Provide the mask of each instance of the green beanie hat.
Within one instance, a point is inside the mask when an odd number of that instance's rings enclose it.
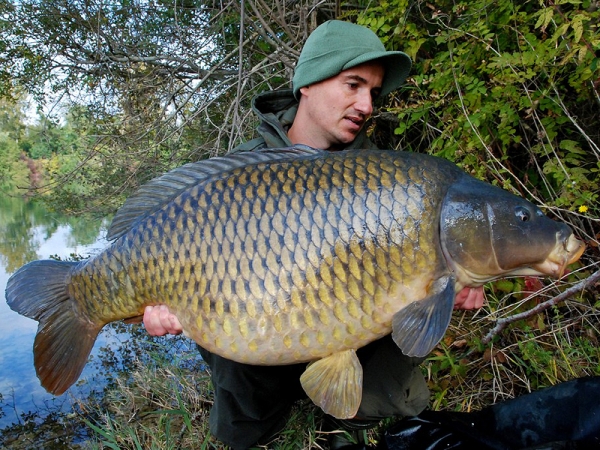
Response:
[[[382,87],[381,95],[386,95],[401,86],[407,77],[411,67],[411,60],[405,53],[398,51],[387,51],[381,41],[373,31],[362,26],[338,20],[332,20],[324,23],[315,29],[307,39],[303,48],[296,66],[292,82],[294,95],[299,101],[301,88],[337,75],[344,70],[357,66],[364,63],[376,60],[383,64],[385,71]]]

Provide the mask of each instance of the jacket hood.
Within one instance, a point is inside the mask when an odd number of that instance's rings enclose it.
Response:
[[[280,89],[282,90],[269,91],[258,94],[252,101],[252,108],[254,112],[260,120],[260,124],[257,129],[258,133],[265,141],[267,147],[286,147],[292,145],[287,135],[287,133],[295,118],[298,107],[298,102],[294,97],[291,89]]]

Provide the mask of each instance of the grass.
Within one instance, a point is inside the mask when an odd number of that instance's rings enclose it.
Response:
[[[91,449],[203,449],[225,448],[209,434],[208,427],[208,416],[212,402],[209,374],[205,367],[182,369],[175,364],[162,367],[151,367],[139,361],[130,379],[126,381],[119,381],[103,401],[103,407],[94,423],[86,419],[86,423],[94,432],[94,438],[87,443],[84,448]],[[273,444],[278,448],[321,448],[317,442],[320,436],[317,430],[321,416],[311,404],[305,402],[297,405],[292,413],[288,426]]]
[[[104,403],[105,407],[94,424],[86,418],[86,423],[95,431],[96,439],[86,448],[99,449],[109,448],[114,449],[130,448],[135,449],[165,449],[198,448],[198,442],[203,442],[202,448],[213,448],[208,446],[210,440],[207,425],[207,418],[211,402],[201,394],[209,391],[207,377],[202,375],[198,377],[190,372],[186,373],[174,367],[146,367],[140,362],[138,368],[133,372],[131,383],[120,382],[107,396]]]
[[[204,366],[181,369],[177,364],[169,364],[163,367],[151,367],[139,360],[130,380],[119,382],[108,394],[97,411],[95,423],[85,418],[86,423],[94,431],[94,437],[82,448],[99,450],[103,449],[218,449],[225,448],[211,436],[208,430],[208,416],[212,402],[210,382],[208,369]],[[306,400],[297,404],[294,408],[285,430],[270,444],[268,448],[287,448],[320,449],[325,441],[325,435],[319,431],[322,413]]]

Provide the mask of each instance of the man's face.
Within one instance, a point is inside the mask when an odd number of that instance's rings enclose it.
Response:
[[[356,137],[373,111],[373,100],[379,95],[384,75],[384,68],[379,62],[369,62],[364,64],[348,69],[333,77],[300,89],[302,96],[300,101],[299,112],[306,120],[302,127],[309,127],[302,130],[303,142],[294,142],[325,149],[334,149],[341,148],[353,141]]]

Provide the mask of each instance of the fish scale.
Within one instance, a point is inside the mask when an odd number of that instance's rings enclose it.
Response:
[[[58,395],[79,378],[98,331],[108,322],[140,316],[147,305],[166,304],[182,324],[185,333],[209,351],[240,362],[269,365],[310,362],[300,380],[309,397],[326,412],[340,418],[354,417],[361,401],[362,371],[355,350],[389,333],[408,356],[426,356],[440,340],[450,322],[456,291],[507,275],[542,274],[561,276],[567,264],[579,258],[584,248],[566,225],[553,222],[531,203],[471,177],[447,161],[426,155],[387,151],[326,152],[301,146],[291,148],[238,154],[186,165],[150,182],[127,201],[114,218],[107,236],[114,241],[98,255],[82,262],[35,261],[21,268],[9,279],[5,296],[12,309],[41,322],[34,344],[34,365],[44,388]]]
[[[316,323],[332,327],[332,337],[344,347],[354,345],[354,333],[366,323],[370,326],[359,338],[372,340],[389,331],[378,325],[393,310],[379,311],[371,321],[359,321],[366,309],[372,315],[377,309],[369,296],[380,298],[390,294],[376,290],[374,278],[387,279],[387,274],[374,270],[374,257],[364,245],[356,245],[350,262],[353,272],[349,283],[346,273],[351,273],[341,260],[349,260],[348,255],[342,253],[342,258],[333,257],[336,241],[348,246],[350,230],[360,227],[372,235],[378,226],[374,217],[382,216],[380,211],[369,211],[364,201],[357,201],[355,191],[381,194],[374,180],[382,170],[368,161],[357,161],[358,166],[337,167],[339,176],[332,176],[333,164],[307,169],[291,169],[283,165],[261,173],[261,167],[249,168],[237,176],[207,184],[200,195],[197,189],[172,201],[167,210],[158,214],[157,225],[165,224],[161,247],[154,251],[168,256],[173,247],[172,236],[192,242],[196,226],[201,230],[199,252],[188,249],[201,268],[197,273],[206,278],[206,292],[201,290],[202,283],[194,283],[194,289],[187,289],[181,286],[190,282],[179,277],[176,266],[186,267],[169,257],[170,263],[158,277],[169,281],[166,290],[185,293],[188,299],[182,303],[188,306],[194,296],[210,295],[217,298],[205,312],[211,332],[202,331],[195,317],[186,317],[185,311],[178,312],[178,303],[166,302],[181,318],[187,333],[213,351],[219,351],[232,358],[249,362],[256,359],[255,352],[261,349],[271,355],[274,347],[284,351],[297,347],[314,349],[308,358],[330,353],[331,347],[319,353],[315,349],[320,343],[309,340],[305,334],[287,340],[285,335],[276,337],[265,330],[275,329],[272,316],[276,314],[290,314],[280,327],[294,331],[301,328],[314,329]],[[234,340],[245,338],[223,317],[231,310],[222,306],[232,302],[249,317],[249,321],[243,325],[262,332],[262,338],[249,341],[247,345],[233,344]],[[277,216],[286,217],[286,225],[298,230],[292,247],[288,236],[288,249],[283,253],[282,226],[277,226]],[[146,261],[137,252],[131,256],[131,266],[141,273]],[[247,243],[246,255],[240,261],[231,250],[239,241]],[[261,359],[265,363],[294,362],[298,356],[287,352],[275,360]],[[171,228],[171,224],[188,223],[189,211],[195,211],[196,219],[194,226],[183,231],[181,226]],[[348,180],[354,171],[362,184],[342,188],[341,180]],[[285,297],[309,299],[292,305],[299,311],[292,313]],[[277,211],[271,195],[276,192],[290,192],[277,202]],[[330,219],[342,220],[341,209],[348,220],[342,228],[337,223],[331,224]],[[342,206],[335,206],[325,197],[324,192],[330,193],[329,198],[342,199]],[[346,241],[335,233],[340,227],[347,231]],[[295,185],[294,200],[290,199],[291,185]],[[250,221],[250,212],[262,219]],[[288,278],[290,272],[295,274],[296,282]],[[265,317],[265,304],[272,306]],[[290,173],[296,174],[296,179],[286,178]],[[218,336],[224,330],[228,340]],[[361,216],[367,219],[362,223],[356,223]],[[244,282],[233,283],[240,275]],[[285,294],[277,301],[278,290]],[[239,190],[245,191],[245,196],[240,198]],[[290,204],[298,204],[295,213]],[[333,306],[339,301],[345,308]],[[330,192],[336,183],[335,196]],[[142,227],[136,234],[145,234]],[[386,305],[379,301],[379,310]],[[202,215],[200,205],[206,205]],[[305,297],[297,294],[308,291]],[[158,292],[159,299],[166,296]],[[182,207],[186,203],[194,206]]]
[[[392,229],[391,211],[394,203],[405,204],[408,190],[396,188],[381,173],[393,173],[393,167],[381,167],[381,162],[358,157],[353,165],[328,163],[305,168],[301,161],[275,165],[266,170],[259,166],[240,169],[226,180],[215,180],[180,196],[157,215],[156,226],[153,220],[147,220],[147,227],[164,226],[159,248],[144,253],[164,255],[169,264],[158,262],[157,273],[145,275],[168,281],[162,291],[149,293],[138,289],[138,297],[164,301],[179,317],[187,334],[210,350],[239,361],[272,364],[298,362],[298,351],[311,350],[302,360],[309,360],[332,352],[332,344],[324,346],[321,342],[335,342],[336,349],[352,348],[388,333],[391,314],[401,308],[402,296],[395,295],[400,282],[417,268],[435,264],[440,256],[434,252],[424,253],[411,245],[418,240],[417,232],[433,234],[438,228],[432,219],[427,225],[422,210],[412,207],[414,222],[419,221],[420,229]],[[173,238],[194,244],[185,251],[193,255],[197,269],[189,272],[201,278],[192,281],[180,276],[178,270],[187,266],[173,257]],[[409,263],[404,270],[392,263],[377,265],[377,259],[386,260],[385,249],[379,250],[382,245],[402,248],[404,238],[412,247],[400,252]],[[130,254],[131,274],[142,273],[148,261],[138,252]],[[200,319],[186,311],[195,298],[204,298],[204,316]],[[297,330],[314,330],[317,325],[331,328],[327,337],[314,338]],[[240,328],[229,319],[232,304],[238,321],[242,315],[247,316]],[[423,204],[426,190],[424,186],[411,194],[419,196],[414,204]],[[296,236],[288,236],[286,246],[281,216]],[[186,298],[173,302],[167,292],[181,293]],[[243,242],[246,246],[238,256],[231,250]],[[141,225],[132,235],[144,235],[145,229]],[[199,240],[193,239],[196,229],[200,230]],[[435,199],[438,183],[430,193]],[[396,222],[405,222],[407,217],[395,218]],[[247,341],[248,330],[256,336]],[[281,193],[276,202],[273,193]],[[355,173],[354,183],[347,184]],[[86,272],[83,277],[96,278]],[[188,219],[191,212],[196,220]],[[390,222],[386,229],[383,220]]]
[[[332,338],[347,343],[359,327],[368,323],[373,330],[363,331],[363,339],[373,340],[389,330],[373,325],[384,320],[394,310],[379,299],[389,293],[376,288],[375,277],[389,289],[388,274],[374,268],[374,256],[366,246],[355,247],[351,264],[354,274],[348,282],[346,264],[342,263],[348,257],[332,258],[330,249],[342,238],[335,230],[344,229],[346,236],[341,245],[347,245],[351,231],[361,230],[372,238],[379,234],[376,217],[391,215],[391,205],[384,211],[373,211],[366,205],[385,205],[393,197],[382,195],[380,191],[383,185],[392,186],[390,180],[380,174],[392,172],[365,159],[353,165],[323,165],[318,167],[282,168],[275,167],[261,172],[261,168],[249,168],[239,175],[205,185],[202,194],[196,188],[174,200],[167,209],[158,214],[156,225],[162,225],[161,247],[144,253],[157,256],[159,273],[149,274],[169,281],[164,292],[153,293],[149,298],[166,298],[166,292],[187,293],[188,299],[183,305],[193,302],[192,298],[207,295],[220,298],[204,311],[212,333],[200,332],[200,339],[210,350],[223,352],[227,357],[248,362],[257,358],[253,353],[265,348],[270,355],[274,344],[272,335],[263,332],[263,339],[250,341],[247,346],[231,343],[236,338],[243,338],[224,317],[224,305],[234,301],[238,310],[242,308],[251,320],[243,326],[255,329],[276,328],[271,317],[275,314],[290,314],[289,320],[283,322],[292,331],[302,328],[314,329],[316,322],[304,302],[297,301],[294,305],[302,314],[288,310],[286,298],[271,302],[263,297],[276,298],[280,289],[285,297],[300,299],[299,293],[309,291],[306,295],[315,310],[324,306],[329,313],[315,314],[319,324],[333,326]],[[195,253],[193,248],[182,253],[172,244],[173,237],[190,242],[196,226],[204,232],[199,236],[201,260],[195,259],[202,269],[198,271],[207,283],[193,283],[194,289],[185,289],[186,279],[181,280],[177,269],[187,267],[181,260],[176,261],[172,254]],[[297,347],[312,348],[310,358],[331,352],[330,346],[320,352],[315,349],[319,346],[304,334],[295,339],[278,336],[284,351]],[[286,224],[297,233],[295,239],[287,237],[291,255],[282,252],[281,238],[282,226],[274,227],[277,215],[286,217]],[[178,304],[166,300],[167,304],[178,314],[192,337],[196,338],[201,327],[194,317],[187,318],[185,310],[179,311]],[[246,242],[245,258],[228,259],[240,242]],[[278,354],[275,360],[260,357],[263,363],[293,362]],[[146,261],[138,252],[129,264],[134,268],[138,260],[144,268]],[[374,321],[356,322],[366,311],[374,315]],[[287,197],[280,197],[276,209],[272,195],[288,191]],[[225,344],[218,335],[223,329],[230,339]],[[400,282],[399,269],[392,266],[392,273]],[[406,190],[394,194],[402,200],[407,196]],[[265,319],[265,304],[272,304],[270,313]],[[233,279],[240,275],[243,281],[232,287]],[[347,299],[354,299],[343,309],[333,303],[347,304]],[[195,211],[196,221],[190,221],[188,216]],[[288,277],[291,272],[297,280],[294,284]],[[182,223],[194,224],[183,231]],[[417,236],[406,235],[408,240],[418,240]],[[297,203],[296,213],[288,206]],[[415,254],[412,246],[404,253]],[[289,200],[292,184],[294,200]],[[339,198],[342,202],[341,207],[334,204]],[[339,223],[344,215],[348,220],[344,223]],[[236,212],[238,208],[242,213],[241,219]],[[147,225],[155,228],[152,219]],[[421,198],[423,192],[413,192]],[[288,263],[280,268],[281,260]],[[201,218],[202,205],[206,210]],[[296,178],[287,178],[291,172]],[[341,189],[343,179],[347,184]],[[298,356],[292,353],[294,362]]]

